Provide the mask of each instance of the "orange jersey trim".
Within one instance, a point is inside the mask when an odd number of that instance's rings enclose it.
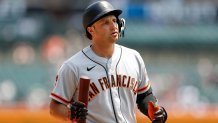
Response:
[[[65,103],[67,104],[71,102],[59,96],[54,93],[51,93],[51,97],[52,96],[58,99],[59,99]]]
[[[142,92],[148,89],[149,87],[150,89],[150,84],[148,84],[148,85],[144,87],[137,90],[138,94],[140,92]]]

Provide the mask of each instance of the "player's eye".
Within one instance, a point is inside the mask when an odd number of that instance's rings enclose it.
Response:
[[[105,24],[109,24],[109,21],[107,20],[103,23]]]

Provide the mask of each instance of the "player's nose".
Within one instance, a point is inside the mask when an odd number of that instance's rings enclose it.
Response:
[[[117,22],[111,22],[110,26],[111,30],[115,30],[118,29],[118,25]]]

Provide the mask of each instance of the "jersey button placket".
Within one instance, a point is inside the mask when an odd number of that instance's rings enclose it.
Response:
[[[111,75],[113,72],[113,66],[111,66],[111,59],[108,59],[107,64],[107,70],[109,75]]]
[[[120,99],[118,93],[118,89],[116,89],[112,87],[111,89],[114,101],[116,112],[118,117],[119,123],[126,123],[121,112],[120,105],[121,105],[120,102],[121,104]],[[108,60],[107,64],[108,72],[109,76],[114,75],[116,75],[115,70],[115,65],[112,64],[111,60],[112,59]],[[110,85],[112,84],[110,80]],[[108,78],[110,79],[110,77]]]

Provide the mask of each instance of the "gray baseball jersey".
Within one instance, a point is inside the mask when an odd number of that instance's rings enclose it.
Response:
[[[111,58],[109,59],[97,56],[92,50],[90,45],[64,62],[58,73],[58,78],[50,97],[66,105],[73,101],[78,101],[78,93],[79,81],[81,76],[88,76],[91,81],[90,83],[88,109],[87,123],[136,123],[136,112],[137,106],[136,102],[137,94],[143,93],[147,91],[150,87],[149,81],[145,66],[143,60],[138,52],[136,51],[117,44],[115,44],[115,49],[113,54]]]

